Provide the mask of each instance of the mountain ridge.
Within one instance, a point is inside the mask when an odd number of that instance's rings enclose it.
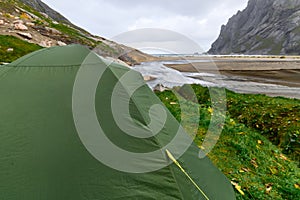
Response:
[[[71,25],[72,23],[66,18],[58,12],[54,10],[42,1],[38,0],[18,0],[21,2],[29,6],[42,13],[44,13],[46,14],[53,19],[59,22],[63,22]]]
[[[106,39],[100,36],[96,36],[81,28],[71,23],[69,20],[59,13],[51,8],[40,0],[0,0],[0,35],[16,37],[14,38],[38,45],[45,48],[53,46],[62,46],[70,44],[80,44],[94,50],[95,52],[104,57],[110,57],[121,60],[130,65],[137,64],[141,62],[153,59],[153,57],[138,50]],[[13,53],[12,49],[8,47],[9,53]]]
[[[249,0],[246,8],[230,18],[227,24],[222,26],[220,35],[217,40],[213,43],[211,49],[207,52],[211,54],[261,54],[265,55],[269,54],[278,55],[300,55],[300,0]]]

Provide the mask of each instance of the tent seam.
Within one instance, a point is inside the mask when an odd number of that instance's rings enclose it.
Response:
[[[142,117],[145,122],[146,120],[144,116],[143,116],[141,111],[139,107],[137,105],[136,108],[137,108],[139,113]],[[136,106],[137,104],[137,103],[135,99],[130,97],[130,98],[133,102]],[[115,78],[117,78],[119,80],[118,76],[111,70],[110,71],[114,74]],[[127,93],[129,93],[127,89],[125,88],[123,89],[125,89]],[[158,146],[163,147],[161,145]]]
[[[0,80],[6,76],[4,75],[6,75],[14,68],[8,68],[8,69],[4,71],[1,73],[0,74]],[[5,67],[6,67],[6,66],[5,65]]]
[[[38,55],[42,52],[50,50],[47,48],[43,48],[45,49],[42,49],[34,53],[33,53],[29,56],[27,56],[29,57],[25,59],[20,63],[24,62],[29,59],[33,57],[34,56]],[[20,65],[18,63],[17,65],[13,65],[11,66],[16,66],[16,67]]]
[[[173,177],[177,187],[177,189],[182,199],[184,199],[183,196],[182,192],[180,188],[177,180],[173,170],[172,169],[171,164],[167,166],[172,175],[172,177]],[[164,148],[163,147],[159,141],[154,135],[153,137],[157,143],[160,148]],[[139,110],[138,111],[144,120],[145,122],[145,119],[140,110],[139,106],[137,106],[135,107]],[[111,70],[110,70],[113,74],[115,77],[116,78],[119,80],[118,76]],[[135,98],[131,98],[132,100],[135,104],[135,105],[139,105],[137,104],[136,103]],[[164,151],[161,151],[163,156],[164,155],[166,155],[162,152]],[[124,88],[126,91],[128,94],[128,90]]]
[[[172,165],[175,165],[174,164],[173,162],[171,166],[170,164],[168,167],[169,168],[171,173],[174,178],[174,180],[176,184],[182,199],[184,200],[184,198],[181,190],[179,186],[179,184],[177,180],[173,169],[172,169]]]

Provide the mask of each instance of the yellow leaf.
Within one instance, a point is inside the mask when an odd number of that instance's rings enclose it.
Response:
[[[269,167],[270,170],[273,175],[278,173],[278,170],[276,169],[272,169],[274,168]]]
[[[230,125],[235,126],[236,124],[236,122],[232,119],[230,119]]]
[[[241,170],[245,172],[247,172],[252,171],[250,169],[246,168],[242,168]]]
[[[296,189],[300,189],[300,185],[298,184],[294,184],[294,186]]]
[[[288,160],[288,158],[282,154],[280,154],[280,158],[286,161]]]
[[[256,168],[258,168],[258,165],[255,158],[251,160],[251,164]]]
[[[241,187],[239,186],[235,186],[235,187],[240,193],[241,194],[244,196],[245,194],[241,189]]]
[[[231,184],[234,186],[238,185],[238,184],[232,181],[231,180]]]
[[[235,188],[240,194],[244,196],[246,194],[242,191],[241,186],[237,185],[239,184],[232,181],[231,182],[231,183],[234,187],[235,185]]]
[[[213,108],[210,107],[207,109],[210,114],[214,113],[213,112]]]
[[[258,140],[258,144],[261,145],[264,143],[260,140]]]

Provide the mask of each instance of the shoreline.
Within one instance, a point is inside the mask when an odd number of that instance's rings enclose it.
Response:
[[[165,64],[165,66],[182,72],[197,73],[197,72],[204,73],[208,73],[219,74],[228,76],[243,77],[262,83],[270,83],[282,85],[292,87],[300,87],[300,61],[296,60],[290,61],[291,60],[279,61],[274,59],[269,61],[258,59],[249,60],[249,59],[244,60],[234,59],[225,61],[223,60],[213,60],[213,62],[199,62],[184,64]]]
[[[272,61],[283,62],[296,61],[300,62],[300,55],[249,55],[197,55],[193,56],[193,55],[188,56],[184,55],[175,55],[173,56],[154,56],[149,60],[145,60],[145,62],[160,61],[165,61],[186,60],[207,60],[216,62],[221,61],[259,61],[257,62],[266,61]]]
[[[144,68],[144,74],[150,77],[160,77],[159,79],[166,76],[167,71],[159,68],[160,65],[170,69],[174,69],[182,73],[184,77],[198,80],[204,82],[220,85],[234,92],[248,94],[263,94],[274,97],[279,96],[300,99],[300,59],[260,58],[222,58],[216,58],[208,60],[207,57],[196,57],[183,59],[179,57],[173,57],[173,61],[167,58],[160,60],[149,62],[145,62],[142,66],[148,66],[148,70]],[[175,81],[176,71],[173,76],[171,71],[167,78],[163,78],[162,82],[168,82],[172,76],[173,77],[171,83]],[[149,83],[153,84],[160,81],[154,81],[149,80]],[[182,79],[178,79],[179,83]]]

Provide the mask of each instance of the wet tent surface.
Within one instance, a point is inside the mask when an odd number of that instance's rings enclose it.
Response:
[[[81,142],[75,127],[72,111],[72,93],[75,79],[82,62],[90,52],[87,48],[75,45],[64,47],[57,47],[42,50],[26,56],[11,64],[4,66],[0,66],[0,144],[0,199],[50,199],[181,199],[204,199],[197,189],[175,164],[153,172],[137,174],[118,171],[105,165],[93,157]],[[157,136],[145,139],[138,139],[128,135],[118,128],[111,113],[110,104],[113,87],[118,81],[121,76],[129,70],[125,67],[113,64],[106,70],[97,87],[96,100],[96,109],[98,120],[110,140],[121,148],[135,152],[149,152],[160,148],[162,144],[167,144],[174,136],[179,125],[169,112],[165,126]],[[208,158],[198,159],[199,148],[192,144],[179,161],[189,174],[201,188],[212,199],[234,199],[234,193],[229,182],[211,163]],[[159,103],[157,98],[147,86],[140,88],[132,98],[141,104],[131,103],[131,116],[141,123],[147,123],[148,109],[154,103]],[[93,56],[88,65],[95,67],[104,67],[102,61],[97,56]],[[136,81],[143,81],[141,75],[136,72]]]

